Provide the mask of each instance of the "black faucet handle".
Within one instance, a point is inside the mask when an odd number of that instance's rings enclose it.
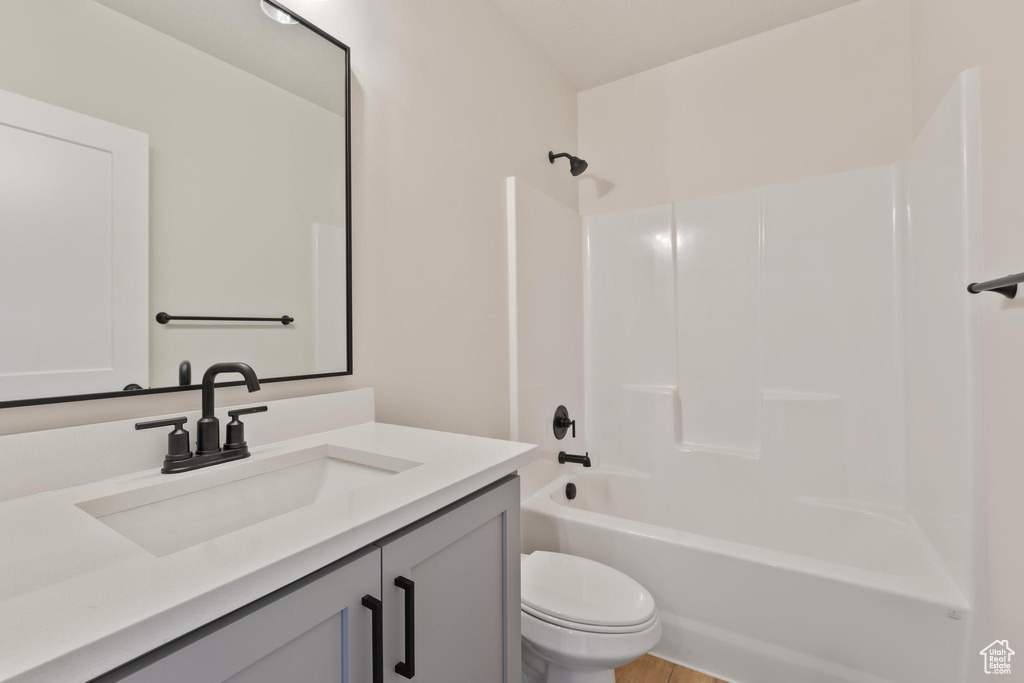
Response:
[[[252,414],[266,412],[268,411],[268,406],[259,406],[247,408],[227,411],[229,416],[236,419],[242,415]]]
[[[564,405],[559,405],[555,412],[553,420],[553,430],[555,437],[559,440],[563,439],[571,427],[572,432],[572,438],[576,439],[576,420],[570,419],[568,411]]]
[[[135,429],[138,430],[174,426],[180,429],[182,425],[188,421],[188,418],[183,416],[161,420],[137,423],[136,422]]]
[[[168,435],[168,450],[164,460],[182,460],[192,456],[189,432],[182,427],[189,418],[182,416],[160,420],[136,423],[135,429],[140,430],[164,427],[175,427]]]
[[[258,413],[267,412],[268,406],[258,406],[254,407],[232,410],[227,413],[232,418],[226,427],[224,450],[247,450],[247,445],[244,435],[244,424],[239,419],[240,416]]]

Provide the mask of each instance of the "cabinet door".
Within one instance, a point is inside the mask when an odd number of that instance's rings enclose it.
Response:
[[[519,480],[515,476],[382,541],[382,591],[384,603],[384,679],[390,683],[403,683],[410,678],[417,683],[520,683],[521,659],[520,631]]]
[[[380,599],[380,550],[372,548],[330,566],[99,679],[103,683],[123,682],[138,683],[280,683],[369,683],[372,679],[372,613],[363,603],[364,596]]]

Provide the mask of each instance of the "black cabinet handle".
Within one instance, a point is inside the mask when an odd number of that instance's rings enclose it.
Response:
[[[382,602],[370,595],[362,597],[362,605],[371,610],[372,648],[372,683],[383,683],[383,621]]]
[[[415,594],[415,584],[413,580],[399,576],[394,581],[395,585],[405,591],[405,661],[397,663],[395,667],[396,673],[411,680],[415,675],[415,618],[414,614]]]

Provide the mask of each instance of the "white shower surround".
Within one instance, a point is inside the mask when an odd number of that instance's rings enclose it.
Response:
[[[909,161],[745,192],[586,219],[586,319],[587,445],[598,467],[586,472],[571,471],[523,503],[524,549],[560,550],[608,563],[630,574],[651,590],[662,612],[666,634],[656,653],[739,683],[968,681],[975,642],[984,637],[984,534],[980,524],[980,316],[977,299],[964,291],[980,264],[978,172],[978,73],[966,71],[915,143]],[[566,501],[563,486],[571,479],[580,489],[576,501]]]

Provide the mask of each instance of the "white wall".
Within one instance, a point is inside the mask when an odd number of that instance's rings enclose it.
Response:
[[[894,506],[904,503],[901,344],[902,334],[898,317],[898,216],[899,166],[884,166],[725,195],[586,218],[589,312],[586,333],[591,446],[600,463],[645,470],[659,459],[700,459],[709,463],[711,478],[700,485],[724,497],[750,495],[766,503],[798,494]],[[648,454],[640,443],[647,431],[657,431],[676,448]],[[659,399],[666,403],[668,421],[657,421],[641,405]],[[720,476],[733,470],[733,480]]]
[[[584,360],[583,355],[584,313],[583,230],[581,215],[517,178],[508,178],[510,374],[510,435],[512,439],[540,445],[541,458],[523,472],[522,497],[526,497],[558,470],[557,453],[562,450],[575,454],[584,454],[585,448]],[[577,424],[562,440],[556,439],[552,427],[553,414],[558,405],[564,405]]]
[[[907,480],[906,503],[956,581],[976,605],[983,601],[983,578],[976,569],[984,543],[984,527],[975,507],[981,494],[975,487],[983,473],[981,465],[981,317],[978,302],[965,292],[964,284],[981,265],[978,71],[963,73],[914,141],[907,169],[907,230],[902,264],[904,293],[903,314]]]
[[[911,0],[911,41],[913,64],[913,117],[915,130],[922,128],[952,82],[963,69],[981,65],[982,172],[982,231],[984,262],[980,272],[972,274],[971,281],[1024,271],[1024,196],[1019,189],[1024,185],[1024,46],[1024,6],[1012,0]],[[1020,382],[1024,374],[1024,308],[1020,301],[1010,302],[996,295],[982,295],[973,304],[983,309],[984,345],[984,435],[986,479],[983,498],[987,520],[989,589],[993,638],[1008,639],[1011,644],[1024,642],[1024,547],[1018,541],[1024,512],[1021,414],[1024,410]]]
[[[588,443],[597,464],[614,464],[642,469],[646,451],[637,439],[648,422],[632,420],[641,410],[633,407],[651,393],[663,398],[675,389],[674,243],[672,206],[664,204],[631,211],[587,217],[585,221],[585,259],[586,285],[585,352],[587,385]],[[673,424],[661,425],[663,433],[675,435]]]
[[[910,75],[906,0],[864,0],[826,13],[580,93],[579,98],[579,153],[591,163],[580,184],[580,210],[587,215],[714,195],[850,169],[887,163],[903,158],[910,141]]]
[[[379,420],[498,437],[509,435],[505,202],[505,178],[514,174],[571,207],[577,203],[576,182],[564,169],[547,163],[547,149],[576,146],[576,93],[512,27],[491,3],[474,0],[437,0],[426,4],[393,0],[298,0],[291,5],[353,48],[353,161],[354,377],[268,385],[259,398],[320,393],[364,386],[375,386]],[[0,411],[0,434],[183,410],[198,404],[198,393],[190,393]],[[247,401],[244,390],[221,391],[220,404]]]

